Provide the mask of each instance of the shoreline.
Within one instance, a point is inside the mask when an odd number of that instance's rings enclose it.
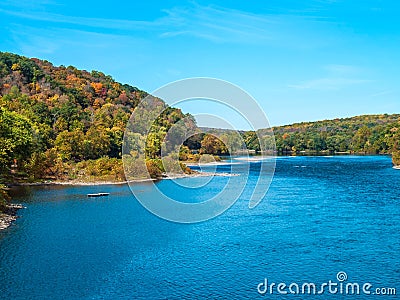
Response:
[[[17,211],[24,208],[21,204],[11,204],[7,205],[7,211],[5,212],[0,213],[0,231],[3,230],[7,229],[10,225],[11,226],[14,221],[18,218],[17,213]]]
[[[190,178],[202,177],[217,176],[225,176],[223,177],[232,176],[238,176],[239,174],[222,173],[204,172],[192,170],[194,172],[190,174],[182,173],[164,173],[161,177],[157,178],[148,178],[128,180],[118,181],[112,181],[108,180],[104,181],[103,180],[87,181],[89,182],[78,180],[68,180],[64,181],[56,180],[55,181],[49,180],[41,182],[26,182],[8,183],[6,187],[21,186],[49,186],[53,185],[55,186],[59,185],[72,186],[87,186],[110,185],[118,185],[140,183],[146,182],[150,182],[167,179]],[[198,166],[196,163],[189,166]],[[230,164],[229,162],[225,164]]]
[[[50,181],[27,183],[12,183],[7,185],[8,187],[15,186],[55,186],[59,185],[64,186],[88,186],[111,185],[119,185],[135,183],[151,182],[159,180],[172,180],[184,178],[208,177],[221,176],[225,177],[234,176],[239,176],[239,174],[222,173],[200,172],[196,172],[191,174],[185,174],[177,173],[163,174],[163,177],[159,178],[140,179],[120,181],[102,181],[84,182],[76,180],[68,181]],[[7,211],[0,213],[0,231],[6,229],[18,218],[17,211],[24,208],[21,204],[9,204],[7,207]]]
[[[132,183],[137,183],[155,181],[160,179],[155,179],[151,178],[149,179],[140,179],[120,181],[104,181],[100,180],[96,181],[92,181],[88,182],[76,180],[58,181],[31,182],[33,183],[28,182],[16,183],[8,184],[6,185],[10,187],[15,186],[49,186],[53,185],[78,186],[86,186],[109,185],[120,185]]]
[[[193,162],[185,163],[186,166],[191,167],[211,166],[229,165],[233,164],[237,164],[240,162],[226,162],[222,161],[220,162],[209,162],[205,163]]]
[[[162,179],[171,180],[184,178],[188,178],[207,177],[217,177],[215,176],[222,177],[227,177],[240,176],[240,174],[222,173],[224,172],[219,173],[207,172],[196,172],[198,173],[188,174],[181,174],[177,173],[167,174],[167,177],[163,177]]]

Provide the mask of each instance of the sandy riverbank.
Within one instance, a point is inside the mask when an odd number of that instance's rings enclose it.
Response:
[[[156,179],[135,179],[137,180],[123,181],[104,181],[100,180],[92,181],[72,180],[60,181],[51,181],[35,182],[31,183],[27,182],[8,184],[8,186],[39,186],[50,185],[81,186],[85,186],[106,185],[121,185],[131,183],[137,183],[153,181],[158,180]]]
[[[174,173],[170,174],[166,174],[166,177],[161,178],[164,179],[172,179],[187,178],[206,177],[213,177],[215,176],[224,177],[239,176],[240,174],[225,173],[201,172],[196,172],[198,173],[188,174],[178,174]]]
[[[274,156],[251,156],[247,157],[237,157],[233,158],[233,160],[245,162],[259,162],[267,160],[276,159],[276,157]]]
[[[241,162],[227,162],[221,161],[223,162],[213,162],[201,163],[195,162],[185,163],[188,167],[195,166],[212,166],[227,165],[238,164]]]

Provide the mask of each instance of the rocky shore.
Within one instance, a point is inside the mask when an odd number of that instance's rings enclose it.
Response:
[[[18,204],[9,204],[5,212],[0,212],[0,230],[2,230],[8,228],[11,224],[14,221],[18,218],[16,215],[17,211],[20,209],[24,208],[22,205]]]

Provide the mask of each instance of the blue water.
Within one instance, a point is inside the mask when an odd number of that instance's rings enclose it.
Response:
[[[283,299],[279,294],[260,296],[256,286],[266,278],[271,282],[310,282],[321,283],[336,279],[338,271],[346,271],[349,281],[362,283],[369,282],[375,287],[395,287],[399,295],[400,263],[400,171],[392,169],[390,157],[374,156],[341,156],[337,157],[283,157],[277,159],[276,173],[266,198],[253,210],[249,210],[246,191],[235,205],[219,217],[197,224],[184,225],[165,221],[149,213],[133,197],[127,185],[86,187],[31,187],[14,190],[14,200],[26,206],[13,226],[0,233],[0,299],[6,299],[220,299]],[[209,194],[226,183],[228,177],[215,177],[209,184]],[[178,188],[171,180],[157,182],[160,188],[173,194]],[[326,295],[318,299],[375,298],[364,296]],[[87,198],[86,193],[109,191],[111,196],[102,198]],[[186,193],[188,199],[204,198],[204,191],[199,194],[195,190]],[[249,183],[257,181],[257,163],[253,163]],[[148,183],[135,185],[137,191],[147,193]],[[224,172],[229,171],[230,166],[220,166],[217,171]],[[381,296],[380,299],[393,299],[397,296]],[[305,299],[305,295],[288,298]],[[180,180],[201,180],[195,178]]]

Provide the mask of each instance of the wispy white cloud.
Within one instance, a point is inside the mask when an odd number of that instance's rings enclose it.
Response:
[[[305,90],[336,90],[344,88],[350,86],[368,83],[373,81],[365,78],[364,79],[362,75],[365,70],[359,66],[342,64],[329,64],[322,67],[325,72],[324,72],[323,76],[314,79],[306,80],[296,84],[291,84],[287,86],[294,89]]]
[[[201,6],[196,4],[193,6],[184,8],[180,7],[164,10],[168,16],[163,20],[169,20],[170,26],[168,34],[171,36],[173,32],[177,32],[181,35],[190,35],[208,39],[215,41],[226,42],[242,41],[244,40],[253,41],[266,40],[270,38],[271,34],[271,27],[282,22],[275,17],[269,16],[262,16],[224,8],[220,8],[208,6]]]
[[[22,1],[8,0],[2,0],[1,5],[5,7],[12,8],[18,8],[26,10],[31,9],[29,10],[36,9],[41,9],[49,6],[49,5],[53,6],[57,6],[61,5],[59,4],[54,0],[26,0]]]
[[[67,16],[58,14],[38,12],[33,13],[29,13],[18,11],[13,11],[0,8],[0,13],[2,13],[25,19],[48,22],[57,24],[67,24],[84,26],[96,28],[109,29],[134,30],[146,29],[154,28],[161,25],[158,21],[152,22],[143,21],[127,20],[113,19],[91,18],[81,17]]]
[[[346,78],[341,78],[322,78],[305,81],[301,83],[297,84],[289,85],[290,88],[302,90],[308,90],[312,89],[315,90],[335,90],[354,85],[358,84],[362,84],[371,82],[371,80],[364,79]]]
[[[97,51],[112,49],[117,50],[116,45],[120,44],[124,44],[125,46],[138,48],[145,43],[143,39],[137,38],[133,38],[132,36],[126,35],[91,32],[74,29],[56,28],[52,27],[39,29],[34,27],[16,25],[16,23],[11,31],[14,41],[19,47],[22,53],[30,53],[36,55],[57,53],[61,48],[68,49],[73,49],[80,50],[89,49]]]
[[[342,64],[329,64],[324,67],[324,69],[331,73],[336,74],[347,74],[349,75],[359,73],[362,71],[362,68],[358,67],[358,66]]]
[[[309,30],[317,27],[321,30],[331,22],[316,15],[309,14],[305,15],[290,12],[284,13],[258,14],[217,6],[202,6],[194,3],[191,7],[176,7],[164,10],[167,15],[163,20],[170,25],[167,32],[161,35],[169,37],[177,35],[182,35],[193,36],[207,39],[217,42],[228,42],[254,44],[258,44],[262,43],[283,46],[291,46],[295,48],[310,48],[330,43],[334,38],[330,36],[320,34],[318,30]]]
[[[392,90],[384,90],[382,91],[381,91],[374,93],[368,96],[372,98],[375,97],[379,97],[389,95],[394,93],[394,91]]]
[[[241,43],[252,44],[267,43],[278,45],[308,48],[329,43],[330,38],[320,35],[309,28],[314,28],[317,22],[318,28],[330,22],[311,15],[287,14],[257,14],[235,10],[227,8],[214,6],[204,6],[193,3],[187,7],[180,6],[163,10],[165,16],[148,21],[80,17],[63,15],[45,12],[41,10],[34,10],[12,9],[0,4],[0,13],[34,21],[51,23],[55,26],[64,27],[78,26],[80,30],[93,31],[100,31],[106,29],[113,30],[115,34],[139,33],[151,34],[158,37],[171,38],[182,36],[189,36],[208,40],[219,43]]]

